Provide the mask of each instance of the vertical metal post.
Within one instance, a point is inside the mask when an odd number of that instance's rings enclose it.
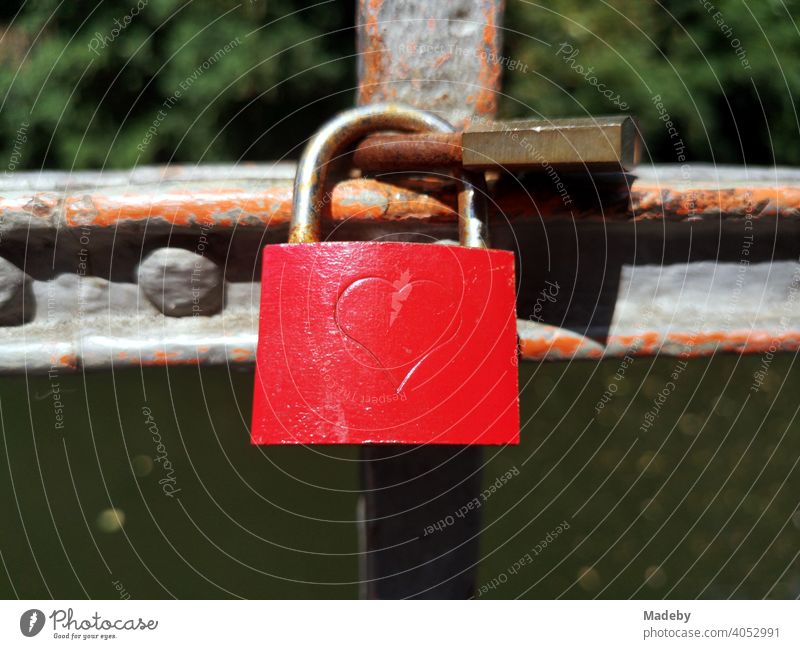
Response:
[[[454,514],[479,494],[481,486],[482,447],[416,446],[365,446],[362,451],[362,478],[361,529],[363,557],[362,566],[363,595],[369,598],[469,598],[474,594],[479,553],[480,517],[475,509],[461,519]],[[500,26],[503,8],[503,0],[454,0],[442,3],[425,0],[360,0],[358,8],[359,85],[358,102],[398,101],[435,112],[458,127],[466,126],[474,116],[493,117],[500,80]]]

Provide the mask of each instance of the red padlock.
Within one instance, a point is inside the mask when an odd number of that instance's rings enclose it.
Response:
[[[297,167],[289,244],[268,245],[263,252],[261,306],[251,438],[253,444],[403,443],[416,444],[516,444],[519,440],[516,316],[513,252],[485,248],[485,214],[478,214],[482,196],[468,180],[463,179],[459,202],[459,230],[461,246],[395,242],[318,242],[326,164],[347,145],[378,130],[451,131],[451,125],[430,113],[397,105],[375,104],[345,112],[321,129],[309,142]]]

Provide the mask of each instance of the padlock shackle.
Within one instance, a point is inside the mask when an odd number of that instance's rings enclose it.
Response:
[[[312,243],[320,241],[320,224],[322,207],[331,201],[324,194],[328,163],[348,146],[369,134],[386,130],[412,132],[436,131],[448,133],[455,130],[451,124],[430,112],[394,103],[377,103],[355,108],[341,113],[324,125],[308,142],[299,161],[294,183],[292,218],[289,233],[289,243]],[[485,213],[485,185],[483,176],[468,172],[461,172],[462,189],[459,193],[459,238],[461,245],[469,247],[484,247],[488,245]]]

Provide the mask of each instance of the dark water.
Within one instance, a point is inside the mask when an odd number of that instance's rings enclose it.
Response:
[[[3,442],[0,446],[0,593],[2,597],[116,598],[120,588],[132,598],[296,598],[347,598],[358,596],[358,540],[354,521],[358,486],[357,448],[251,448],[247,433],[253,376],[223,368],[153,368],[73,377],[0,378]],[[484,526],[479,583],[483,597],[648,597],[797,597],[800,593],[800,472],[800,432],[797,415],[800,380],[791,355],[774,359],[758,392],[750,389],[762,359],[723,356],[692,361],[672,382],[676,359],[637,359],[620,380],[618,362],[524,365],[521,371],[523,431],[520,447],[485,450],[487,487],[508,471],[512,475],[479,507]],[[59,389],[65,427],[57,429],[53,388]],[[617,391],[598,415],[594,407],[612,383]],[[655,423],[642,429],[648,411]]]

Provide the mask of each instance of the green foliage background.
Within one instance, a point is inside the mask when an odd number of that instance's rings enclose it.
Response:
[[[800,94],[800,68],[794,64],[800,51],[800,8],[795,0],[619,0],[591,2],[568,0],[537,4],[512,0],[509,4],[505,53],[527,64],[529,73],[508,72],[503,90],[509,95],[503,108],[507,114],[530,114],[526,104],[552,117],[584,114],[608,114],[620,111],[572,69],[557,52],[564,41],[579,51],[575,63],[594,67],[594,75],[631,106],[630,112],[640,117],[652,159],[662,162],[676,162],[676,154],[651,99],[659,94],[687,146],[687,159],[739,164],[800,164],[800,124],[795,100]],[[736,38],[751,69],[746,69],[736,52]],[[553,44],[550,48],[533,40],[532,35]]]
[[[28,168],[116,168],[155,162],[257,160],[274,159],[284,155],[297,156],[290,149],[327,116],[352,103],[355,74],[354,41],[354,9],[351,3],[300,3],[289,0],[194,0],[152,0],[120,31],[115,20],[123,25],[137,1],[103,2],[40,0],[25,3],[18,9],[4,2],[0,19],[8,25],[0,52],[0,88],[4,90],[0,119],[3,142],[12,143],[22,122],[30,122],[22,165]],[[137,150],[166,100],[215,52],[238,37],[242,43],[199,74],[158,125],[157,134],[142,151]],[[109,39],[117,28],[118,35],[95,53],[88,48],[97,34]]]
[[[29,123],[20,168],[116,168],[156,162],[262,160],[298,155],[293,148],[329,115],[353,103],[355,78],[354,2],[313,3],[284,0],[150,0],[106,46],[91,52],[92,39],[110,38],[137,4],[132,0],[113,2],[33,0],[24,3],[6,2],[0,8],[0,139],[10,154],[20,126]],[[578,63],[619,95],[642,121],[652,159],[674,163],[676,154],[650,98],[659,93],[687,146],[688,158],[723,163],[800,164],[798,115],[793,101],[800,88],[800,69],[793,64],[800,40],[797,0],[716,0],[712,12],[699,0],[589,2],[566,0],[544,3],[510,0],[506,11],[505,54],[520,65],[505,71],[501,114],[511,116],[539,113],[549,116],[614,113],[619,110],[572,69]],[[157,125],[157,134],[143,150],[137,150],[166,99],[221,47],[239,37],[241,44],[203,71]],[[556,53],[563,42],[578,50],[572,66]],[[730,42],[739,39],[751,69],[745,69]],[[713,16],[718,10],[730,27],[727,36]]]

